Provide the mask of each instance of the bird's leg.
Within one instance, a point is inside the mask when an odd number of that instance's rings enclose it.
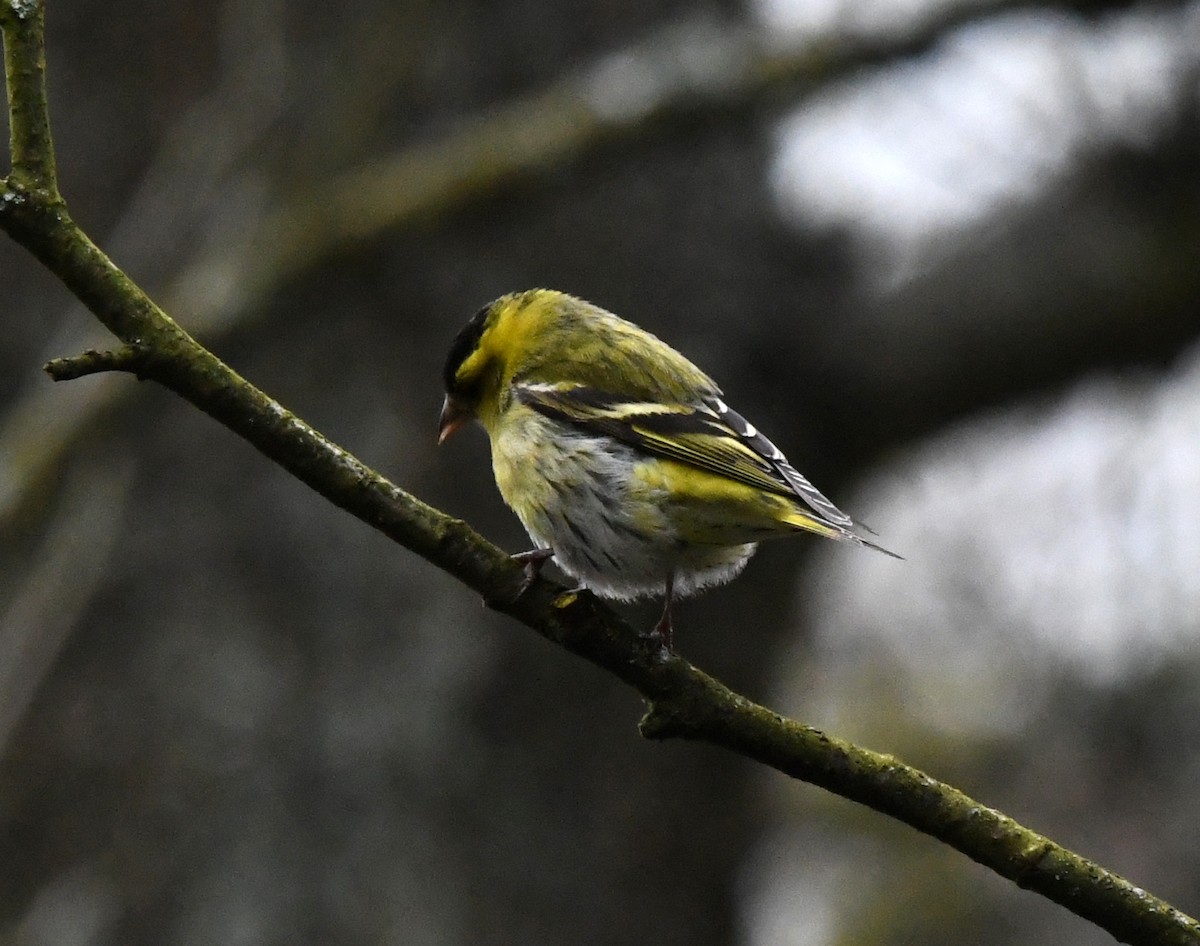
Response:
[[[524,578],[518,590],[517,597],[523,596],[537,579],[544,565],[555,554],[552,548],[536,548],[527,552],[517,553],[512,556],[513,560],[524,565]]]
[[[672,570],[667,577],[665,587],[665,600],[663,612],[654,630],[661,636],[664,646],[669,652],[672,648],[673,642],[672,609],[674,585],[674,574]]]

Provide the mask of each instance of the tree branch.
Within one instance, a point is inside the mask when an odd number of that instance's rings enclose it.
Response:
[[[590,594],[569,591],[541,577],[521,596],[523,568],[465,524],[425,504],[383,478],[231,370],[175,323],[73,223],[58,193],[45,97],[42,5],[31,0],[0,0],[12,134],[13,173],[0,183],[0,227],[47,266],[126,347],[110,352],[89,352],[47,365],[53,377],[64,379],[104,370],[128,370],[164,385],[229,428],[323,496],[479,592],[490,605],[637,688],[650,705],[640,727],[647,738],[682,738],[711,742],[894,817],[942,841],[1021,886],[1041,893],[1127,942],[1141,944],[1200,944],[1200,924],[1125,880],[894,758],[851,745],[756,705],[638,633]]]
[[[53,359],[43,367],[54,381],[74,380],[87,375],[105,372],[120,371],[131,373],[141,377],[141,366],[146,360],[149,350],[141,345],[127,345],[115,350],[103,350],[89,349],[78,355]]]
[[[0,0],[0,24],[4,31],[4,58],[9,110],[12,179],[20,185],[45,188],[47,198],[58,198],[55,160],[50,131],[45,76],[44,23],[44,5],[38,0]]]

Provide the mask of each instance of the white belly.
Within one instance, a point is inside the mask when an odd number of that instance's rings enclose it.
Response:
[[[638,464],[647,462],[643,455],[611,439],[569,432],[545,418],[533,414],[493,439],[493,467],[500,491],[538,547],[552,549],[559,568],[601,596],[625,600],[663,593],[669,576],[674,576],[675,594],[684,595],[736,577],[756,548],[753,542],[728,546],[690,544],[681,540],[669,497],[662,491],[648,490],[634,474]]]

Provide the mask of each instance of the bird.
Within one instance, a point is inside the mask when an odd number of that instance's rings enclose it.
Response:
[[[662,615],[653,629],[669,652],[674,642],[673,602],[737,577],[761,541],[808,532],[902,558],[860,534],[873,532],[840,510],[791,465],[779,447],[725,402],[722,390],[704,371],[650,332],[598,306],[558,290],[535,289],[503,295],[479,310],[452,340],[443,369],[445,395],[439,419],[439,445],[470,421],[479,421],[489,437],[495,481],[502,497],[519,519],[536,547],[513,557],[525,566],[524,591],[550,559],[581,586],[607,599],[630,600],[662,594]]]

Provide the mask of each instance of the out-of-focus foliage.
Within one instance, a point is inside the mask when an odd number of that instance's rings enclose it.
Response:
[[[542,284],[575,292],[638,321],[696,358],[817,484],[909,558],[904,564],[802,540],[765,549],[738,582],[679,610],[680,650],[739,689],[925,767],[1196,913],[1200,908],[1193,824],[1197,538],[1195,343],[1200,331],[1200,155],[1196,4],[1005,9],[1002,5],[723,4],[407,2],[166,4],[64,0],[49,9],[51,103],[65,194],[77,219],[180,320],[244,374],[398,482],[516,550],[526,541],[493,490],[482,436],[433,449],[441,361],[450,337],[479,305],[502,292]],[[751,943],[1096,941],[1097,932],[883,819],[700,747],[644,745],[632,730],[638,706],[626,691],[484,610],[463,589],[324,504],[188,406],[122,377],[49,385],[40,362],[100,340],[85,312],[15,247],[0,243],[5,342],[0,348],[0,862],[0,935],[16,943]],[[531,156],[512,173],[462,186],[403,214],[365,185],[386,167],[409,169],[403,197],[454,170],[448,140]],[[555,150],[581,122],[557,91],[584,88],[611,128]],[[323,228],[391,214],[397,225],[355,233]],[[499,113],[537,116],[523,125],[488,125]],[[778,62],[808,65],[774,82]],[[504,142],[469,134],[503,126]]]

